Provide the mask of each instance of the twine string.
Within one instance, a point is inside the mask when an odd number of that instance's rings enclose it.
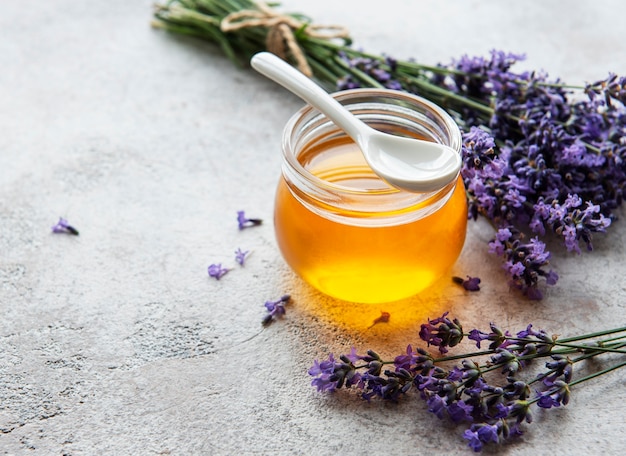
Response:
[[[300,30],[310,37],[323,39],[348,38],[349,34],[345,27],[338,25],[316,25],[301,21],[292,16],[279,13],[262,2],[258,2],[255,9],[237,11],[229,14],[220,22],[220,29],[226,33],[250,27],[264,27],[268,29],[266,40],[266,49],[287,61],[288,54],[295,60],[297,68],[308,77],[312,77],[312,71],[304,53],[297,41],[294,32]]]

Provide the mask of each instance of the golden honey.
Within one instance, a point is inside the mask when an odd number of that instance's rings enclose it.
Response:
[[[448,272],[460,253],[465,239],[467,210],[464,187],[460,178],[438,191],[426,194],[411,193],[394,188],[374,174],[356,145],[323,116],[310,107],[302,109],[287,125],[283,139],[284,156],[283,175],[278,185],[275,204],[275,228],[278,245],[285,260],[300,277],[323,293],[343,300],[366,303],[390,302],[417,294]],[[460,132],[444,112],[416,97],[394,91],[362,89],[337,94],[338,100],[373,127],[389,132],[441,142],[460,150]],[[417,99],[420,103],[417,108],[411,104]]]

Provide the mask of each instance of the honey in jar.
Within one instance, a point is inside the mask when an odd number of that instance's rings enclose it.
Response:
[[[278,245],[286,262],[301,278],[325,294],[347,301],[366,303],[384,303],[410,297],[427,288],[449,271],[459,255],[465,239],[467,216],[465,190],[460,177],[436,191],[425,193],[413,193],[393,187],[376,175],[368,165],[358,146],[328,119],[312,107],[304,107],[288,122],[283,135],[283,168],[276,195],[274,223]],[[373,128],[393,134],[440,142],[460,152],[461,138],[457,125],[441,108],[416,96],[396,91],[377,89],[356,89],[335,94],[336,99]]]

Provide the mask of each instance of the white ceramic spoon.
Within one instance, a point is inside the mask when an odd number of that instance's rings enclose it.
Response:
[[[455,179],[461,167],[461,156],[451,148],[441,144],[417,139],[396,136],[378,131],[370,127],[356,117],[317,84],[277,56],[268,52],[261,52],[252,57],[251,64],[254,69],[281,85],[319,110],[356,142],[374,172],[390,184],[398,188],[414,192],[432,192],[440,189]]]

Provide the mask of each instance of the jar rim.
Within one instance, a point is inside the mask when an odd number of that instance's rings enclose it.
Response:
[[[322,179],[311,172],[298,160],[299,153],[310,139],[317,139],[324,128],[334,128],[334,131],[346,135],[324,115],[311,105],[305,105],[290,118],[283,131],[282,144],[284,161],[283,166],[283,174],[294,194],[300,201],[310,206],[310,199],[315,200],[315,205],[324,205],[324,210],[333,212],[334,206],[344,212],[348,210],[355,218],[372,217],[384,218],[392,214],[396,215],[411,212],[424,208],[430,208],[429,213],[433,211],[431,206],[439,201],[437,208],[444,204],[452,193],[457,183],[458,177],[441,189],[424,193],[410,192],[393,187],[377,189],[351,187]],[[442,108],[426,99],[410,93],[388,89],[359,88],[332,93],[332,96],[364,121],[385,119],[390,122],[399,122],[419,126],[431,141],[442,143],[461,153],[461,134],[457,125],[449,114]],[[368,204],[357,204],[362,210],[353,211],[354,207],[340,207],[342,199],[363,202],[367,199]],[[388,208],[384,207],[393,199],[393,204]]]

